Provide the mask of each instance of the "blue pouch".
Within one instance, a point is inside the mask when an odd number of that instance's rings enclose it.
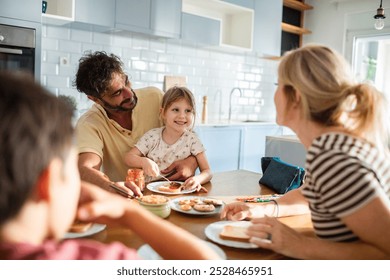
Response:
[[[264,185],[272,189],[279,194],[283,194],[289,191],[300,187],[303,183],[305,175],[305,169],[301,167],[289,164],[283,161],[278,157],[262,157],[261,160],[261,167],[264,175],[260,178],[259,183]]]

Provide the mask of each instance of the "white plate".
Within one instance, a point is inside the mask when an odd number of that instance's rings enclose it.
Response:
[[[158,188],[163,185],[165,185],[169,182],[165,181],[162,181],[158,182],[154,182],[147,184],[147,189],[151,190],[150,191],[162,194],[172,195],[185,194],[195,192],[195,189],[189,190],[185,190],[183,189],[179,192],[168,192],[160,191]],[[179,181],[171,181],[178,183],[183,184],[183,182]]]
[[[221,210],[225,204],[224,202],[223,205],[219,206],[215,206],[215,210],[210,212],[202,212],[192,209],[188,211],[183,210],[180,208],[179,201],[182,200],[200,199],[201,200],[208,199],[212,199],[211,197],[195,196],[187,196],[183,197],[180,197],[170,200],[170,204],[171,208],[172,209],[179,212],[192,215],[214,215],[220,213]]]
[[[230,221],[219,221],[221,222],[216,222],[209,225],[205,228],[205,235],[211,240],[216,243],[230,247],[247,249],[258,248],[258,246],[254,244],[246,242],[235,241],[222,239],[219,236],[220,233],[225,225],[229,225],[230,224],[236,226],[248,227],[251,223],[248,221],[240,221],[236,222]]]
[[[106,225],[104,224],[100,224],[94,223],[89,229],[84,232],[78,232],[80,233],[74,232],[69,232],[65,234],[63,238],[65,239],[78,238],[89,236],[97,233],[103,231],[106,227]]]
[[[148,244],[144,244],[137,250],[139,257],[145,260],[162,260],[161,256],[149,245]],[[221,259],[226,260],[226,255],[224,251],[218,246],[210,242],[206,241],[204,241],[207,245],[215,251]]]

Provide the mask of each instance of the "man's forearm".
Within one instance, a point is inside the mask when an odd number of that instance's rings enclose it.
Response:
[[[193,174],[195,174],[195,172],[199,165],[195,156],[190,156],[185,159],[187,165],[193,170]]]
[[[110,180],[107,175],[106,175],[102,172],[93,168],[82,166],[83,167],[79,167],[80,176],[81,180],[91,183],[109,191],[112,191],[110,187],[109,188],[110,182]]]

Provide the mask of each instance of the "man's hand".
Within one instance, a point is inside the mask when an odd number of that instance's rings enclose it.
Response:
[[[170,180],[173,181],[184,181],[195,174],[196,169],[198,168],[198,164],[196,159],[194,156],[190,156],[185,159],[174,162],[167,168],[163,170],[160,172],[164,174],[168,174],[175,170],[175,172],[167,178]]]
[[[131,195],[142,198],[143,195],[142,192],[144,188],[141,189],[140,186],[139,188],[135,182],[127,181],[125,182],[124,182],[126,189],[127,187],[127,192]]]

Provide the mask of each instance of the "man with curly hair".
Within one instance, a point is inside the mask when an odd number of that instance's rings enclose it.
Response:
[[[159,118],[160,106],[163,92],[156,87],[148,87],[134,90],[130,81],[123,69],[123,62],[116,55],[98,51],[93,53],[88,53],[80,59],[79,66],[74,83],[78,91],[84,93],[95,103],[77,122],[76,128],[79,152],[79,168],[81,179],[98,185],[107,190],[113,191],[110,185],[114,182],[126,181],[127,168],[123,161],[123,155],[128,152],[146,131],[161,126],[161,122]],[[184,160],[175,162],[161,173],[167,173],[176,172],[169,178],[173,180],[183,180],[193,175],[197,167],[197,163],[195,157],[190,157]],[[132,195],[142,196],[142,191],[134,184],[126,183],[126,188],[116,182],[115,184]]]

